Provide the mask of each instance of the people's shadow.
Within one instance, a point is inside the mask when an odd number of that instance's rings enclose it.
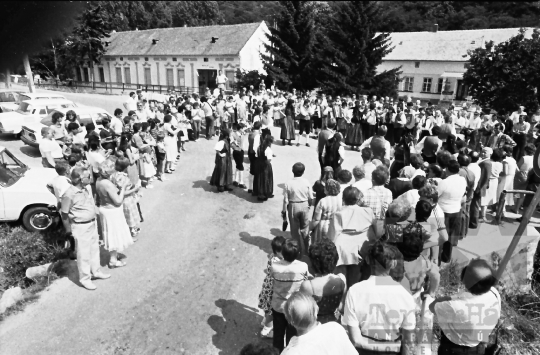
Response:
[[[270,233],[274,236],[282,236],[288,239],[292,238],[291,237],[290,228],[290,224],[288,227],[288,230],[284,231],[280,230],[282,229],[275,228],[271,228]]]
[[[237,187],[229,186],[233,188],[233,190],[228,192],[231,194],[239,198],[251,203],[262,203],[265,201],[259,201],[257,197],[252,195],[253,194],[246,192],[248,191]]]
[[[215,186],[211,186],[209,182],[211,178],[211,176],[208,176],[205,180],[201,180],[195,181],[194,180],[192,188],[201,188],[205,191],[210,192],[216,192],[217,194],[217,189]]]
[[[242,241],[252,245],[256,246],[260,249],[267,254],[271,253],[272,251],[271,244],[271,240],[267,238],[259,236],[253,236],[250,234],[246,232],[240,232],[239,234],[240,238]]]
[[[221,316],[217,315],[213,315],[209,317],[207,322],[216,333],[212,337],[212,341],[215,347],[220,349],[219,355],[237,355],[246,344],[260,340],[259,334],[260,324],[262,317],[259,313],[258,309],[250,307],[233,300],[218,299],[215,303],[217,307],[221,308]]]
[[[277,185],[277,187],[283,190],[285,188],[285,184],[283,183],[281,183]]]
[[[37,149],[33,147],[29,146],[22,146],[21,148],[20,146],[20,151],[27,156],[34,158],[42,157],[41,156],[40,151]]]

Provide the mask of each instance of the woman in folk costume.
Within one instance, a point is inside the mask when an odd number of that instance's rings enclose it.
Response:
[[[255,164],[255,169],[256,171],[254,180],[253,193],[252,191],[253,196],[257,196],[258,200],[264,201],[270,198],[274,197],[273,192],[273,171],[271,162],[273,155],[271,148],[271,145],[273,141],[273,137],[267,134],[264,138],[260,137],[262,142],[257,150],[257,156]]]
[[[287,102],[284,112],[285,116],[283,119],[283,123],[281,126],[281,132],[280,137],[282,140],[282,144],[285,145],[287,140],[289,145],[292,145],[291,141],[295,139],[295,134],[294,121],[295,113],[294,100],[290,99]]]
[[[221,132],[219,139],[215,146],[216,153],[215,162],[215,167],[209,184],[218,188],[218,192],[229,191],[233,189],[228,186],[233,183],[232,159],[229,138],[229,130],[223,129]]]
[[[351,146],[352,149],[360,151],[360,146],[363,142],[361,122],[362,113],[360,110],[360,105],[359,101],[355,101],[355,105],[353,109],[352,108],[352,113],[351,124],[347,130],[347,133],[345,141],[346,144]]]

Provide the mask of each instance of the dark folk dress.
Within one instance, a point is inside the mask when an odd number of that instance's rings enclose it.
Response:
[[[294,121],[293,117],[295,113],[290,110],[286,110],[286,115],[283,121],[281,128],[280,139],[285,140],[294,140],[295,138],[295,134]]]
[[[224,147],[220,152],[216,152],[215,167],[210,181],[210,185],[220,187],[224,187],[228,185],[232,184],[233,180],[232,171],[232,159],[231,154],[230,143],[228,139],[224,141]],[[225,157],[221,157],[218,153],[225,153]]]
[[[266,147],[263,151],[263,146],[261,145],[258,149],[257,153],[258,155],[256,159],[253,189],[252,195],[257,197],[261,199],[265,199],[273,197],[273,171],[271,161],[267,159],[265,153]]]
[[[359,112],[355,112],[351,120],[351,125],[347,129],[346,137],[345,140],[345,144],[355,147],[356,146],[360,146],[363,142],[362,128],[360,122],[360,118],[361,114]]]

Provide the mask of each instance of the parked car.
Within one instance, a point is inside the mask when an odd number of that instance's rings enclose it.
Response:
[[[72,110],[77,114],[77,118],[79,123],[84,126],[89,123],[94,123],[97,133],[102,127],[102,121],[105,117],[111,121],[112,117],[106,110],[98,107],[84,106],[83,107],[71,108],[59,108],[52,111],[43,119],[26,124],[22,127],[21,140],[26,144],[33,147],[38,147],[42,139],[41,132],[42,127],[47,127],[52,125],[52,115],[57,111],[66,115],[67,111]]]
[[[55,169],[39,168],[30,168],[16,158],[9,150],[4,147],[0,146],[0,222],[16,221],[20,221],[27,230],[32,231],[41,231],[45,230],[55,223],[58,213],[56,206],[57,202],[55,196],[47,189],[46,184],[57,175]]]
[[[18,109],[16,111],[0,113],[0,133],[9,133],[17,135],[21,134],[23,125],[32,123],[46,116],[55,109],[62,108],[73,108],[78,106],[70,100],[62,99],[37,99],[35,100],[26,100],[21,102]]]
[[[17,109],[20,102],[20,96],[23,92],[22,91],[6,89],[0,89],[0,113],[5,112],[13,111]]]
[[[40,93],[32,93],[17,91],[10,91],[12,92],[16,92],[17,96],[15,101],[10,101],[2,104],[1,96],[0,92],[0,113],[5,112],[16,111],[19,107],[19,106],[23,101],[30,100],[58,99],[66,100],[66,97],[62,95],[50,92]]]

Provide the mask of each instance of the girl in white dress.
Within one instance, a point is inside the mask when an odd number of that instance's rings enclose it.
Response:
[[[502,149],[495,149],[491,156],[491,174],[489,177],[489,183],[488,187],[481,197],[481,219],[485,220],[486,216],[486,207],[496,204],[498,201],[497,191],[498,187],[498,182],[499,176],[503,170],[503,166],[502,161],[504,158],[504,153]]]

